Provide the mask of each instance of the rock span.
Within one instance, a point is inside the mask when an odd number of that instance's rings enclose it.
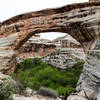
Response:
[[[100,1],[96,2],[92,2],[95,0],[90,0],[90,2],[67,5],[63,7],[52,9],[48,9],[35,12],[32,12],[16,16],[12,18],[0,23],[0,71],[4,72],[14,71],[15,67],[15,58],[18,53],[19,48],[33,35],[37,33],[46,32],[60,32],[67,33],[77,40],[78,41],[83,45],[83,42],[89,42],[89,50],[87,53],[87,58],[84,67],[83,72],[78,83],[77,90],[77,91],[81,91],[84,89],[85,92],[86,90],[86,94],[90,94],[88,91],[93,91],[91,92],[91,96],[94,93],[98,100],[100,93],[100,28],[99,30],[100,24]]]

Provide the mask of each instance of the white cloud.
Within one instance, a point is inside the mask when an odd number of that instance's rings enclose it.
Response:
[[[66,35],[65,33],[52,32],[48,33],[41,33],[41,37],[43,38],[52,40],[58,37],[60,37]]]

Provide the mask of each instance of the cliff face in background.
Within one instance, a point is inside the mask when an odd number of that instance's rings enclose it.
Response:
[[[79,42],[78,42],[69,35],[66,35],[62,37],[59,37],[53,40],[52,43],[56,45],[55,50],[55,52],[51,53],[46,56],[42,58],[42,61],[55,67],[62,69],[66,69],[70,67],[74,67],[74,66],[77,62],[82,61],[84,62],[85,60],[85,54],[82,48],[82,47]]]
[[[10,71],[15,69],[14,64],[15,66],[14,62],[16,57],[19,53],[19,48],[33,35],[37,33],[44,32],[62,32],[67,33],[73,37],[79,42],[83,45],[83,42],[90,42],[88,43],[89,47],[89,50],[86,55],[88,55],[87,56],[84,67],[83,72],[78,83],[77,92],[78,95],[82,95],[82,96],[86,95],[81,91],[85,91],[88,96],[95,97],[98,99],[96,100],[100,100],[100,28],[99,30],[100,24],[100,1],[96,2],[91,2],[83,3],[68,5],[63,7],[52,9],[48,9],[40,11],[28,13],[21,15],[16,16],[3,22],[1,22],[0,27],[0,71],[5,72],[7,73],[8,69]],[[73,98],[69,99],[72,100],[72,99]]]
[[[39,38],[33,37],[27,41],[19,50],[19,53],[16,58],[16,62],[17,64],[28,58],[40,58],[48,55],[49,54],[53,53],[54,51],[55,53],[55,47],[57,47],[53,44],[52,44],[50,40],[40,38],[39,36]]]
[[[62,49],[51,54],[50,54],[42,59],[42,61],[46,63],[51,65],[60,69],[66,69],[74,66],[77,62],[82,61],[84,62],[85,60],[85,55],[83,49],[79,49],[75,48],[77,49],[73,48],[65,48],[67,49],[63,50]]]
[[[55,50],[55,45],[51,44],[53,45],[41,44],[34,43],[32,44],[25,45],[21,47],[22,49],[21,48],[21,53],[16,57],[18,57],[23,60],[29,58],[37,58],[35,57],[39,58],[43,57],[54,52]]]

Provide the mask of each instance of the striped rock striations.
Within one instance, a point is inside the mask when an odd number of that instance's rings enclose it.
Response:
[[[16,63],[18,64],[25,60],[25,59],[32,58],[41,58],[48,55],[49,54],[53,53],[54,51],[55,53],[55,48],[56,46],[49,40],[38,37],[33,37],[29,39],[25,44],[21,46],[20,51],[16,58]]]
[[[89,42],[89,51],[86,53],[87,57],[86,62],[84,66],[83,72],[78,83],[77,91],[82,91],[82,90],[86,91],[86,93],[86,94],[90,94],[87,91],[90,90],[94,92],[91,92],[91,96],[92,94],[92,93],[96,95],[97,100],[100,100],[98,99],[100,96],[100,50],[100,28],[99,30],[100,24],[100,1],[93,2],[91,2],[95,0],[90,0],[90,2],[82,3],[67,5],[63,7],[52,9],[48,9],[35,12],[32,12],[16,16],[12,18],[0,23],[0,71],[5,72],[12,70],[14,71],[15,65],[15,63],[14,65],[16,55],[19,53],[19,48],[33,35],[37,33],[46,32],[58,32],[67,33],[77,40],[78,41],[83,45],[84,42]]]

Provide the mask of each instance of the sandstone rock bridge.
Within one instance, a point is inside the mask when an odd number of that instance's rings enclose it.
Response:
[[[20,52],[20,47],[33,35],[37,33],[44,32],[58,32],[67,33],[77,40],[78,41],[83,45],[84,42],[88,42],[89,50],[87,54],[86,53],[87,56],[85,64],[83,70],[83,72],[80,77],[78,84],[77,90],[79,91],[83,90],[83,89],[92,94],[92,93],[95,94],[96,97],[98,97],[100,93],[100,50],[100,28],[99,30],[100,24],[100,1],[94,1],[96,2],[90,1],[92,2],[79,3],[77,4],[67,5],[63,7],[52,9],[47,9],[35,12],[26,13],[21,15],[16,16],[12,18],[0,23],[0,71],[3,71],[1,72],[6,73],[10,71],[14,71],[15,67],[15,59],[16,55]]]

